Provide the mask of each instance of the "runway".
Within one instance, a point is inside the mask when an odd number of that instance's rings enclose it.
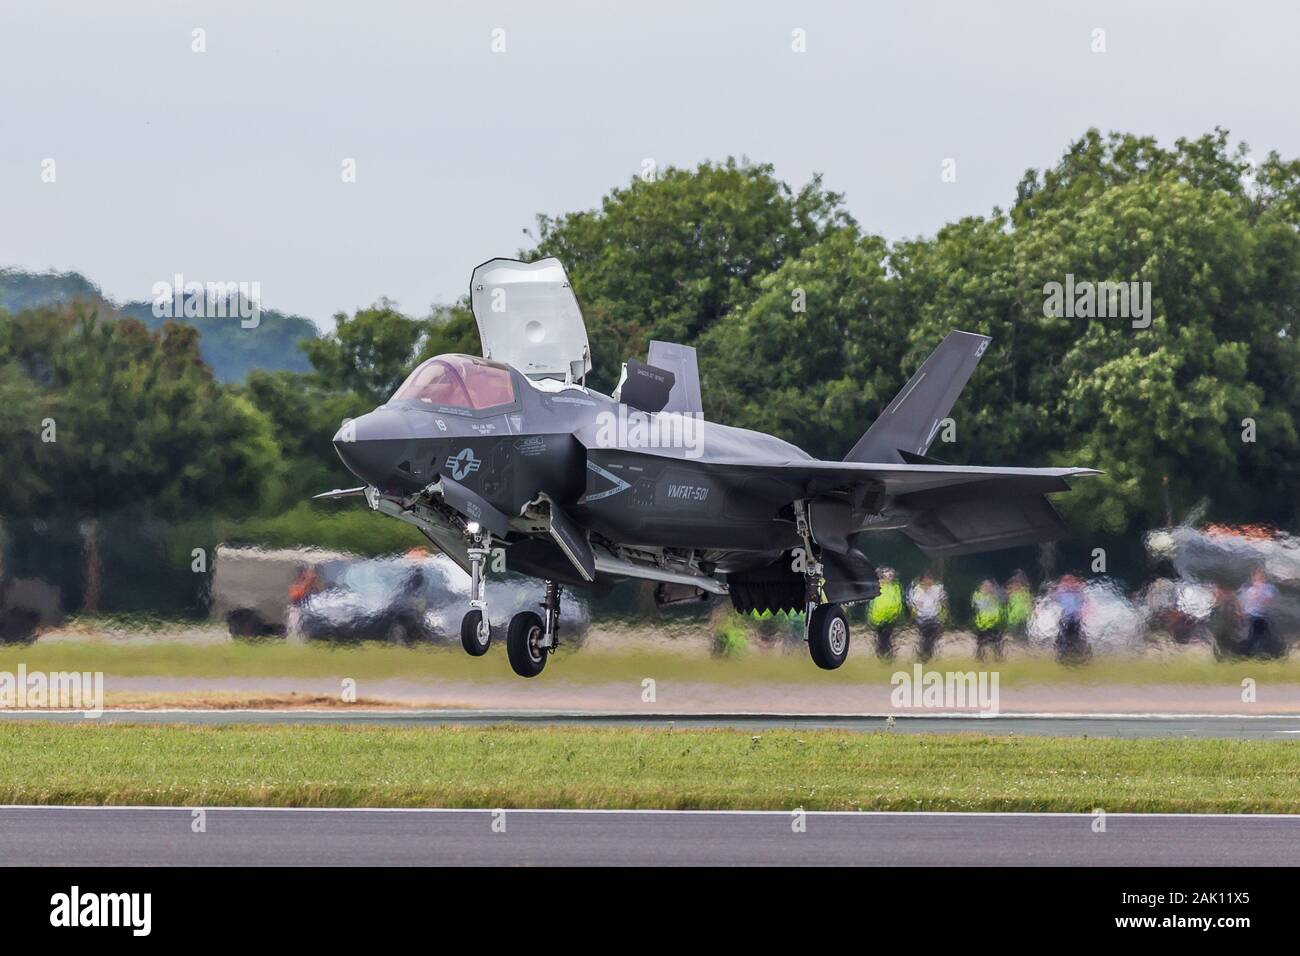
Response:
[[[324,710],[114,710],[89,718],[78,712],[32,711],[0,711],[0,720],[40,720],[64,723],[84,722],[207,725],[238,724],[351,724],[400,726],[495,725],[714,728],[760,731],[783,729],[910,733],[973,733],[994,736],[1018,735],[1138,738],[1167,737],[1246,739],[1300,739],[1300,716],[1169,714],[1024,714],[985,716],[967,714],[889,715],[783,714],[729,713],[707,714],[670,714],[596,713],[554,711],[421,710],[355,710],[341,708]]]
[[[1300,862],[1300,816],[1107,814],[1103,833],[1091,814],[808,813],[801,824],[791,812],[488,810],[350,810],[230,808],[204,810],[200,819],[192,808],[87,807],[0,807],[0,861],[7,865],[276,865],[299,866],[400,865],[919,865],[1293,866]]]

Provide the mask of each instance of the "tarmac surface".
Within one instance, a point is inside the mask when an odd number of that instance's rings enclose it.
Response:
[[[215,809],[120,807],[0,807],[0,863],[11,865],[280,865],[284,866],[419,865],[861,865],[1283,866],[1300,864],[1300,816],[1251,815],[1106,814],[1103,831],[1093,814],[829,813],[676,811]]]
[[[38,720],[68,723],[82,722],[203,725],[242,724],[357,724],[379,726],[497,725],[712,728],[758,731],[778,729],[823,729],[858,732],[930,733],[973,733],[998,736],[1009,735],[1115,737],[1172,737],[1244,739],[1300,739],[1300,715],[1022,714],[990,716],[955,714],[916,716],[725,713],[711,714],[655,714],[639,715],[554,711],[480,710],[371,710],[336,709],[232,710],[112,710],[91,718],[79,712],[33,711],[0,711],[0,720]]]

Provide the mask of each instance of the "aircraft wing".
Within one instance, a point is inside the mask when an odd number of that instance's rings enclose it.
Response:
[[[984,493],[995,490],[1010,493],[1045,493],[1070,489],[1066,479],[1101,474],[1098,470],[1086,468],[1029,468],[931,464],[833,462],[810,459],[768,464],[738,463],[736,467],[822,486],[827,491],[837,484],[847,487],[869,483],[878,484],[889,496],[900,496],[967,485],[984,485]],[[725,466],[724,462],[711,462]]]
[[[1069,490],[1068,479],[1100,474],[1089,468],[1016,468],[949,465],[945,464],[833,463],[813,461],[787,463],[782,469],[799,475],[810,492],[824,494],[835,489],[817,485],[826,480],[850,489],[865,480],[873,483],[892,499],[890,507],[908,515],[907,523],[899,528],[931,559],[1040,543],[1065,537],[1069,531],[1047,498],[1047,494]]]

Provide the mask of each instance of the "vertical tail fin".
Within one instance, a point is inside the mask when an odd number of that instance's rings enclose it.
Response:
[[[694,347],[656,341],[650,341],[647,359],[647,364],[672,372],[675,379],[665,411],[692,414],[702,414],[703,410],[696,352]]]
[[[843,460],[857,462],[902,463],[910,456],[924,456],[938,431],[940,422],[948,415],[990,341],[988,336],[952,330],[911,378],[849,452]]]

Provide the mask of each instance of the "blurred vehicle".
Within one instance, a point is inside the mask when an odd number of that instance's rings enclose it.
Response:
[[[401,557],[330,560],[303,568],[289,589],[290,607],[287,624],[291,635],[309,639],[346,641],[379,640],[400,646],[424,642],[455,643],[460,641],[460,623],[469,590],[469,577],[446,556],[417,553]],[[494,586],[502,598],[494,604],[490,627],[504,629],[512,615],[540,604],[544,594],[541,584],[521,576],[501,574]],[[590,619],[586,602],[570,600],[562,610],[562,619],[576,643],[584,636]]]
[[[1202,530],[1186,524],[1152,531],[1146,537],[1146,547],[1154,559],[1170,566],[1181,581],[1177,612],[1192,617],[1212,635],[1217,656],[1280,656],[1300,635],[1300,539],[1268,527],[1251,525],[1233,526],[1209,524]],[[1277,590],[1267,609],[1268,640],[1261,640],[1258,624],[1253,625],[1237,606],[1237,596],[1258,575]]]
[[[3,583],[0,587],[0,643],[28,643],[36,639],[38,628],[42,626],[58,626],[63,620],[60,590],[57,586],[35,578],[16,578]]]
[[[1157,632],[1165,632],[1175,643],[1184,644],[1212,639],[1213,634],[1213,617],[1216,607],[1216,588],[1197,581],[1162,576],[1154,578],[1139,595],[1139,604],[1146,616],[1147,624],[1152,636]]]
[[[308,639],[353,640],[382,640],[398,646],[435,639],[439,634],[430,609],[447,596],[448,587],[439,568],[432,561],[404,558],[326,562],[303,569],[290,590],[290,628]]]
[[[345,562],[353,559],[345,553],[308,548],[286,549],[265,549],[253,547],[233,547],[222,545],[217,548],[213,573],[211,617],[225,621],[233,637],[260,637],[285,635],[287,628],[288,596],[290,589],[307,569],[334,561]]]

